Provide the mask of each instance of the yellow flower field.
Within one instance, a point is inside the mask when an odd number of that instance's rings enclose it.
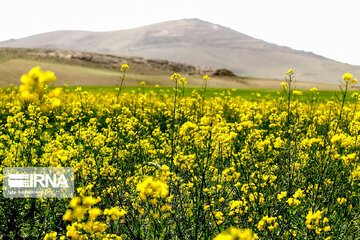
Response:
[[[319,91],[312,89],[312,97],[307,101],[298,101],[301,92],[295,89],[294,72],[291,68],[286,74],[286,80],[282,85],[282,93],[274,100],[257,99],[253,101],[231,96],[231,90],[222,96],[206,97],[206,83],[212,79],[204,75],[204,87],[185,98],[186,80],[179,74],[174,74],[169,81],[173,81],[174,89],[172,93],[154,90],[149,93],[128,93],[122,92],[125,73],[129,67],[124,65],[117,92],[91,93],[82,90],[70,91],[66,87],[49,90],[45,84],[56,79],[55,74],[35,68],[21,78],[22,86],[0,90],[0,167],[73,167],[75,172],[75,183],[76,191],[72,199],[10,199],[1,197],[0,208],[0,239],[217,239],[360,239],[360,141],[359,136],[360,126],[359,95],[349,90],[356,80],[351,74],[343,74],[344,87],[338,101],[318,102],[317,98]],[[357,99],[349,104],[350,97]]]

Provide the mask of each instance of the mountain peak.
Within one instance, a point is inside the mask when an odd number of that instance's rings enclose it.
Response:
[[[186,19],[182,19],[186,21],[197,22],[206,22],[198,18],[184,18]]]

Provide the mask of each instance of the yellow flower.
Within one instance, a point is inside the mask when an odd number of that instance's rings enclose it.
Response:
[[[346,73],[343,75],[343,78],[346,84],[352,83],[350,84],[356,84],[357,82],[357,80],[352,74]]]
[[[289,69],[286,73],[286,75],[293,75],[294,74],[293,69]]]
[[[309,90],[312,92],[317,92],[318,90],[318,89],[314,87]]]
[[[346,203],[347,199],[346,201],[346,198],[337,198],[337,202],[341,205],[345,203]]]
[[[287,204],[288,202],[289,206],[294,205],[300,205],[301,203],[302,202],[295,198],[289,198],[287,201]]]
[[[295,193],[293,196],[293,198],[303,198],[307,195],[304,194],[304,190],[302,190],[299,188]]]
[[[187,83],[186,79],[183,77],[179,79],[178,83],[179,87],[180,85],[184,85],[184,87]]]
[[[40,72],[39,78],[39,82],[40,84],[45,83],[45,84],[50,82],[54,82],[56,79],[56,77],[54,73],[50,71],[45,71],[47,72]]]
[[[44,240],[56,240],[57,232],[53,232],[46,234],[44,238]]]
[[[86,212],[86,207],[84,206],[77,206],[72,213],[71,217],[74,219],[78,219],[76,220],[81,221],[83,219]]]
[[[267,226],[270,231],[271,231],[278,227],[280,225],[276,222],[277,218],[278,217],[272,217],[264,216],[259,222],[257,225],[257,227],[260,231],[264,230],[264,227],[267,223],[269,226]],[[273,222],[273,225],[270,225],[268,224],[272,224]]]
[[[302,91],[294,90],[293,93],[295,95],[302,95]]]
[[[258,239],[258,236],[255,234],[249,229],[240,229],[233,227],[232,227],[217,235],[213,240],[253,240]]]
[[[309,225],[315,220],[317,222],[321,219],[322,211],[320,211],[318,210],[317,212],[313,213],[312,210],[310,210],[307,215],[306,218],[306,224]]]
[[[322,230],[321,228],[317,227],[316,226],[316,231],[315,229],[316,234],[320,235]]]
[[[94,208],[90,210],[89,211],[89,215],[90,219],[94,220],[95,219],[100,215],[102,214],[102,210],[98,208]]]
[[[152,206],[153,206],[157,205],[158,201],[157,199],[152,199],[149,201]]]
[[[70,207],[74,209],[75,208],[81,203],[81,199],[78,197],[73,197],[70,202],[69,205]]]
[[[116,220],[126,215],[127,213],[127,211],[123,209],[120,209],[119,207],[115,207],[110,209],[105,209],[104,211],[104,215],[112,216],[110,217],[114,220]]]
[[[171,78],[171,81],[174,81],[172,82],[176,81],[181,78],[181,75],[179,73],[175,73],[171,76],[170,80]]]
[[[61,104],[61,100],[57,98],[55,100],[54,98],[51,102],[50,107],[52,109],[59,107]]]
[[[283,191],[277,195],[278,202],[279,201],[280,201],[285,197],[287,196],[287,191]]]
[[[292,233],[292,236],[296,237],[297,233],[297,231],[295,230],[290,229],[289,232],[291,235]]]
[[[19,89],[19,91],[21,94],[22,99],[26,101],[33,101],[37,98],[42,98],[45,90],[47,89],[47,85],[43,85],[45,84],[56,80],[55,74],[50,71],[42,72],[39,66],[32,68],[27,74],[23,74],[19,80],[23,83],[22,84]],[[50,97],[52,97],[51,95],[54,93],[50,93]],[[58,93],[59,90],[54,91]]]
[[[61,88],[57,88],[53,90],[48,93],[48,97],[52,98],[56,98],[60,96],[62,92],[62,89]]]
[[[326,228],[325,226],[323,230],[326,232],[327,232],[331,231],[331,227],[330,226],[326,226]]]
[[[204,75],[206,76],[203,76],[203,80],[205,80],[206,81],[210,79],[210,77],[208,75]]]
[[[210,205],[204,205],[203,209],[206,211],[207,210],[210,208]]]
[[[21,96],[23,100],[27,101],[31,101],[35,100],[38,96],[36,93],[31,93],[28,91],[23,91],[22,93],[21,91]]]
[[[161,198],[165,197],[169,194],[168,185],[160,180],[156,180],[152,177],[148,177],[142,182],[140,182],[137,186],[137,190],[139,193],[139,195],[142,200],[146,200],[146,196],[152,196],[156,198]]]
[[[125,71],[130,68],[129,67],[127,64],[123,64],[121,67],[121,71]]]
[[[66,211],[62,218],[64,222],[65,221],[72,221],[72,216],[71,218],[72,214],[72,213],[70,209],[66,210]]]
[[[346,73],[343,75],[343,79],[347,82],[350,82],[352,80],[353,76],[352,74]]]
[[[171,210],[171,206],[168,204],[166,204],[161,207],[161,211],[164,211],[162,212],[166,211],[170,211]]]
[[[23,74],[21,77],[20,81],[25,85],[22,86],[32,86],[34,84],[34,80],[27,74]]]
[[[152,215],[154,219],[158,219],[160,216],[160,214],[158,213],[153,213]]]
[[[87,196],[83,198],[83,204],[89,206],[91,206],[96,204],[102,199],[98,198],[95,198],[91,196]]]
[[[140,199],[144,201],[147,199],[146,195],[142,192],[140,192],[139,195]]]
[[[282,86],[286,88],[288,87],[286,82],[282,82],[281,85]]]

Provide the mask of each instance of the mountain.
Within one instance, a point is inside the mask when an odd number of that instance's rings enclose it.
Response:
[[[258,78],[279,79],[284,79],[285,72],[290,68],[294,69],[297,81],[306,81],[337,84],[345,71],[356,75],[360,75],[360,67],[342,63],[308,52],[300,51],[259,40],[225,27],[197,19],[182,19],[184,20],[171,21],[125,30],[106,32],[68,31],[57,31],[35,35],[20,39],[14,39],[0,43],[0,47],[17,47],[68,50],[74,50],[123,56],[133,56],[160,59],[200,66],[206,66],[214,69],[221,68],[226,68],[242,76],[249,76]]]

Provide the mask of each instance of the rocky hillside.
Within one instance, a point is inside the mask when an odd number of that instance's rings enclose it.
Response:
[[[0,58],[6,59],[7,58],[13,58],[17,57],[43,60],[59,62],[60,61],[66,63],[82,66],[87,66],[108,69],[115,70],[119,70],[122,64],[127,64],[131,66],[133,72],[140,74],[146,74],[155,75],[161,73],[166,73],[170,74],[177,72],[188,75],[201,75],[210,74],[214,71],[208,67],[202,67],[168,61],[166,60],[154,59],[150,59],[139,57],[124,57],[76,51],[56,50],[32,49],[10,48],[0,48]]]

